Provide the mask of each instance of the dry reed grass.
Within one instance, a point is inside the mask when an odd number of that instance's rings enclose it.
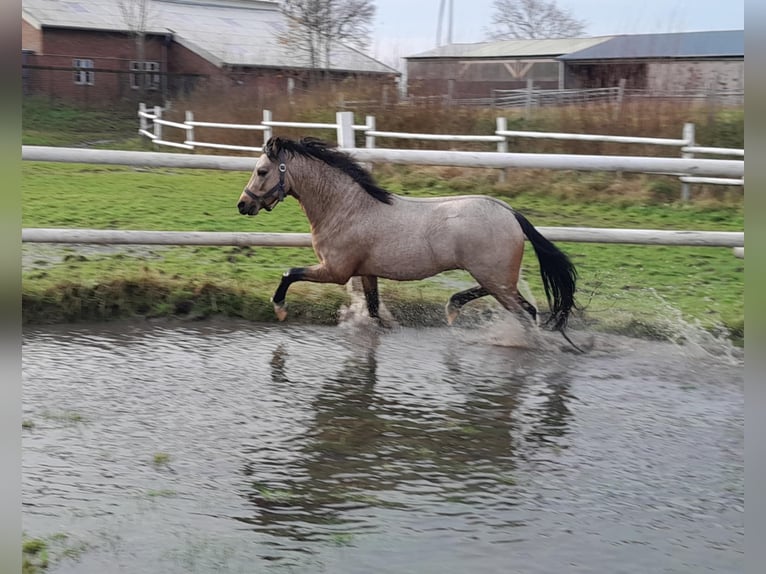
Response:
[[[618,110],[615,105],[603,103],[541,108],[528,114],[523,110],[505,110],[488,107],[455,107],[439,102],[397,103],[392,96],[386,101],[381,100],[379,86],[357,82],[343,85],[297,92],[292,95],[260,96],[231,87],[211,86],[175,103],[168,117],[183,121],[184,110],[192,110],[198,120],[232,123],[259,123],[264,109],[272,110],[274,120],[334,123],[335,112],[343,108],[355,111],[355,123],[364,123],[365,115],[375,115],[377,130],[419,133],[469,134],[493,134],[496,118],[502,116],[508,119],[509,129],[671,138],[680,138],[684,122],[693,122],[697,127],[698,143],[723,147],[744,147],[744,111],[740,108],[728,108],[666,100],[626,100]],[[619,154],[636,151],[636,145],[598,142],[575,142],[519,138],[510,142],[515,151],[558,153]],[[247,133],[230,130],[209,131],[209,136],[221,134],[227,142],[243,145],[259,143],[261,133]],[[379,139],[376,143],[382,147],[450,147],[455,145],[447,142],[392,140]],[[302,137],[306,131],[279,127],[275,132],[288,137]],[[647,155],[667,155],[668,149],[661,146],[641,147]],[[494,144],[473,144],[484,149],[494,149]]]
[[[354,112],[356,124],[364,124],[366,115],[375,115],[377,130],[414,133],[475,134],[488,135],[494,133],[497,117],[507,117],[509,130],[582,133],[681,139],[684,122],[695,123],[698,145],[744,148],[744,109],[660,100],[625,101],[619,109],[614,104],[595,104],[542,108],[531,111],[449,106],[436,101],[411,103],[380,100],[381,86],[360,82],[349,82],[343,85],[296,92],[292,95],[254,97],[245,91],[223,86],[211,86],[175,103],[167,118],[182,122],[185,110],[192,110],[196,120],[251,124],[260,123],[264,108],[272,112],[274,120],[287,121],[333,123],[342,105]],[[615,199],[627,203],[665,203],[679,200],[679,183],[677,179],[660,176],[561,172],[542,170],[508,170],[507,182],[498,183],[497,171],[434,167],[376,166],[376,177],[396,187],[445,190],[434,179],[447,181],[448,191],[473,192],[480,190],[510,196],[532,191],[572,200]],[[676,147],[522,138],[509,138],[508,147],[510,152],[678,157],[681,151]],[[263,145],[263,132],[212,128],[197,128],[195,140],[253,146]],[[412,149],[447,149],[489,151],[497,149],[494,143],[463,143],[376,138],[376,146]],[[698,185],[694,187],[694,200],[717,204],[742,201],[741,187]],[[309,135],[335,140],[335,131],[278,127],[273,130],[274,135],[297,138]],[[364,134],[357,132],[356,146],[365,146]],[[239,152],[205,149],[204,153],[235,154]]]

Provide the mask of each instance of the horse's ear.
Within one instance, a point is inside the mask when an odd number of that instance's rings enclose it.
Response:
[[[263,153],[267,155],[272,161],[276,160],[283,143],[281,138],[277,136],[273,136],[268,139],[263,148]]]

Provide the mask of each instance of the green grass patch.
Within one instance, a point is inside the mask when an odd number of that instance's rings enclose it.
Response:
[[[138,128],[137,110],[132,107],[123,106],[116,109],[98,109],[86,110],[61,102],[51,102],[48,98],[29,96],[25,96],[22,101],[22,145],[68,146],[79,146],[88,145],[98,147],[111,147],[119,145],[120,149],[148,149],[146,138],[140,139],[137,134]]]
[[[75,411],[66,410],[60,411],[46,411],[41,414],[44,419],[69,425],[74,425],[86,422],[85,418],[82,414]]]
[[[178,494],[175,490],[171,489],[151,489],[146,491],[146,497],[151,499],[160,498],[169,498],[174,497]]]
[[[168,465],[171,459],[170,454],[165,452],[157,452],[153,454],[152,461],[153,465],[159,467]]]
[[[49,566],[57,564],[65,560],[78,560],[84,552],[91,547],[90,543],[71,539],[69,535],[59,532],[40,538],[29,538],[25,536],[22,541],[22,574],[40,574],[47,571]]]
[[[37,574],[46,570],[49,564],[48,545],[45,540],[36,538],[22,540],[22,574]]]

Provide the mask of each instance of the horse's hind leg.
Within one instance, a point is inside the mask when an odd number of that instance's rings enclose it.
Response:
[[[535,324],[537,324],[537,319],[538,313],[536,308],[528,301],[517,291],[517,298],[518,302],[523,309],[531,316]]]
[[[491,293],[481,285],[453,294],[450,298],[446,306],[446,311],[447,321],[450,326],[453,323],[463,305],[478,298],[486,296]]]
[[[527,318],[532,326],[537,327],[537,310],[520,294],[515,286],[513,287],[488,287],[489,292],[505,309],[521,317]]]

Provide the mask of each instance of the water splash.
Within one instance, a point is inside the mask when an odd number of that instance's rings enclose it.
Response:
[[[342,305],[339,310],[338,319],[338,325],[342,327],[353,329],[362,328],[368,328],[372,326],[377,326],[377,322],[372,320],[369,315],[360,279],[358,277],[354,277],[345,285],[350,299],[349,305]],[[389,327],[394,327],[398,325],[392,314],[389,311],[382,300],[380,300],[379,307],[379,314],[383,324]]]
[[[354,328],[369,325],[370,319],[366,306],[365,298],[362,293],[356,290],[351,287],[351,281],[347,285],[347,290],[351,302],[347,305],[342,305],[339,310],[338,319],[338,325],[343,327]]]
[[[725,327],[719,324],[711,328],[703,326],[699,320],[685,318],[681,310],[674,306],[653,288],[640,289],[642,299],[652,301],[650,312],[644,311],[639,314],[633,309],[610,309],[606,323],[611,325],[611,329],[624,336],[656,339],[668,342],[676,346],[680,353],[691,359],[712,357],[731,365],[741,364],[744,351],[733,344]]]
[[[741,362],[743,354],[742,349],[735,347],[729,337],[727,329],[722,324],[717,324],[711,329],[705,328],[698,319],[689,320],[685,319],[681,311],[670,303],[652,288],[647,288],[647,292],[654,298],[661,313],[659,318],[660,324],[668,335],[668,341],[676,345],[681,352],[690,358],[701,357],[714,357],[731,365],[735,365]]]

